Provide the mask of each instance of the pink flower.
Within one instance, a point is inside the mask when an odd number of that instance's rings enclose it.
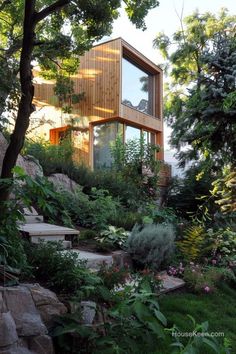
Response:
[[[209,291],[210,293],[210,287],[206,286],[204,287],[204,291],[208,293]]]
[[[214,266],[217,262],[217,260],[213,259],[212,262],[212,263]]]

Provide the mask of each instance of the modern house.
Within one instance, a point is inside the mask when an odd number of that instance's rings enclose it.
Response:
[[[42,116],[50,118],[50,125],[45,124],[39,129],[44,129],[44,133],[49,133],[49,138],[52,144],[58,144],[69,128],[75,149],[75,159],[88,165],[92,168],[109,167],[111,163],[110,144],[120,134],[124,142],[133,138],[139,138],[142,132],[145,141],[162,146],[157,159],[163,160],[163,128],[162,105],[162,82],[163,74],[161,69],[121,38],[117,38],[95,46],[80,58],[80,66],[77,74],[71,77],[74,82],[74,89],[76,93],[84,93],[84,99],[73,106],[72,114],[62,114],[60,107],[55,103],[54,82],[46,81],[37,76],[35,82],[35,104],[37,108],[31,120],[40,120]],[[168,176],[170,172],[167,167],[163,172]],[[70,128],[73,120],[73,129]]]

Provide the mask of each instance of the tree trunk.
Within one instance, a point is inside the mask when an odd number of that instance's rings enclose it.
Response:
[[[2,168],[1,178],[12,178],[13,176],[12,170],[16,164],[17,158],[23,146],[26,132],[29,125],[29,120],[30,116],[33,111],[33,107],[32,102],[34,94],[34,88],[32,82],[32,72],[31,68],[32,54],[34,45],[35,13],[35,0],[25,0],[25,7],[23,31],[23,38],[21,55],[20,60],[20,74],[21,96],[15,127],[13,132],[10,138],[10,142],[4,157]],[[9,188],[1,187],[0,201],[4,201],[7,200],[9,192]]]

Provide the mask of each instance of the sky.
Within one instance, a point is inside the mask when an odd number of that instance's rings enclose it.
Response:
[[[229,14],[236,15],[236,0],[160,0],[160,5],[155,9],[151,10],[145,20],[147,28],[146,31],[139,30],[128,20],[124,10],[121,10],[120,16],[114,23],[112,37],[113,38],[121,37],[142,53],[156,64],[161,64],[161,58],[158,54],[156,49],[153,48],[153,41],[157,33],[162,31],[169,36],[173,34],[180,26],[180,22],[178,15],[180,16],[183,8],[183,17],[192,14],[197,8],[201,14],[208,11],[212,13],[218,13],[222,7],[229,9]],[[168,145],[168,140],[170,129],[165,127],[164,135],[165,145],[165,160],[175,164],[175,159],[173,158],[173,154]]]

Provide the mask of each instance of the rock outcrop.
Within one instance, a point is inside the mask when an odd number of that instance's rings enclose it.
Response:
[[[19,155],[17,161],[16,165],[17,165],[23,168],[27,174],[33,178],[37,176],[43,176],[43,172],[42,168],[37,160],[33,156],[27,155],[25,156]],[[0,133],[0,174],[2,169],[2,165],[5,153],[8,146],[8,142],[7,141],[1,132]]]
[[[54,325],[55,316],[61,315],[67,312],[66,307],[60,302],[55,294],[51,291],[42,287],[38,284],[22,284],[22,285],[11,287],[0,287],[0,354],[53,354],[54,352],[52,340],[47,331]]]
[[[47,178],[50,180],[58,191],[62,190],[60,189],[65,190],[74,193],[76,190],[78,186],[78,184],[69,178],[67,175],[59,173],[55,173],[57,174],[53,174]]]

